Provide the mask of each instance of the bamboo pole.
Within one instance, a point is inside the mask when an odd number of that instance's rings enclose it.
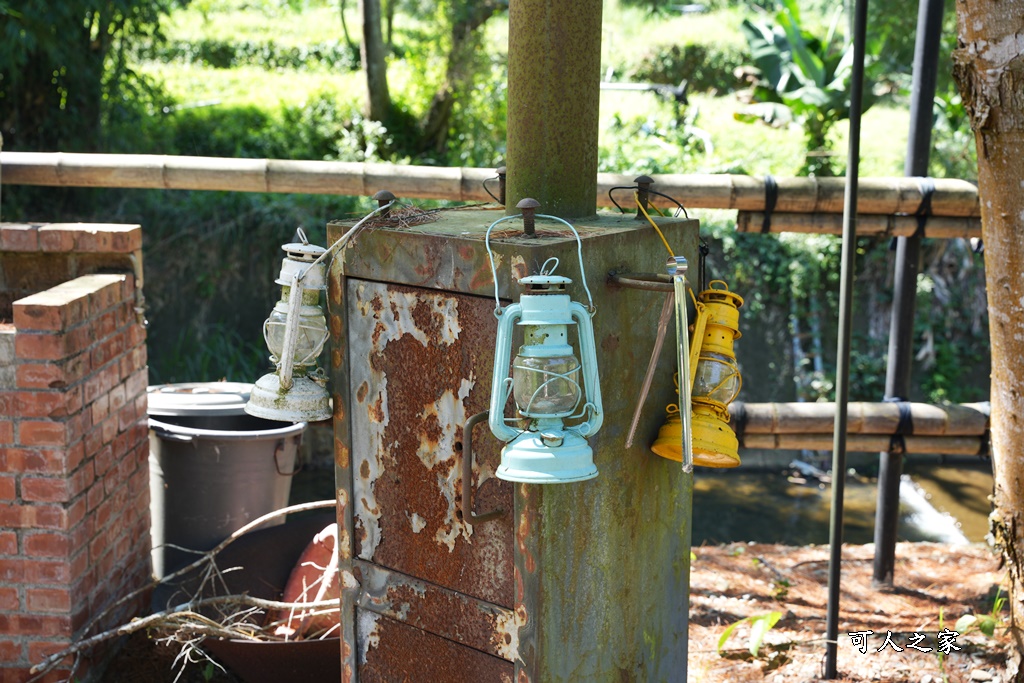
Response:
[[[905,453],[912,454],[980,455],[986,453],[985,444],[986,438],[979,436],[904,436]],[[744,448],[755,449],[807,450],[831,451],[833,445],[833,436],[830,432],[817,434],[749,434],[742,439],[741,444]],[[848,434],[847,439],[847,451],[876,453],[890,449],[890,437],[886,435],[864,434]]]
[[[497,175],[492,169],[451,168],[365,163],[172,156],[9,152],[0,152],[3,184],[26,185],[311,193],[367,196],[385,188],[402,198],[427,198],[460,201],[490,201],[482,186],[483,180]],[[764,178],[726,174],[696,175],[667,174],[656,176],[653,188],[677,199],[689,208],[733,209],[743,211],[763,211],[765,207]],[[778,178],[777,213],[842,213],[844,178]],[[921,203],[921,189],[915,178],[862,178],[859,183],[858,209],[861,214],[913,214]],[[936,179],[932,205],[932,216],[977,217],[980,213],[976,187],[965,180]],[[598,205],[612,206],[607,190],[615,186],[634,186],[633,175],[598,173]],[[632,197],[624,190],[615,197],[620,204],[629,205]]]
[[[754,435],[812,435],[832,438],[835,403],[745,403],[737,401],[730,406],[731,426],[750,448]],[[984,436],[988,430],[989,418],[989,407],[987,403],[936,405],[921,403],[908,403],[913,437],[943,437]],[[850,402],[848,406],[847,434],[884,436],[885,447],[879,450],[888,450],[888,437],[897,431],[900,421],[900,404],[891,402]]]
[[[816,213],[790,213],[772,213],[769,229],[772,233],[782,232],[826,234],[838,235],[842,233],[842,216],[838,214]],[[910,237],[917,231],[917,217],[912,215],[899,215],[861,214],[858,218],[857,231],[859,236]],[[981,222],[979,217],[943,216],[928,216],[923,236],[942,239],[981,237]],[[737,216],[737,232],[761,233],[765,213],[740,211]]]

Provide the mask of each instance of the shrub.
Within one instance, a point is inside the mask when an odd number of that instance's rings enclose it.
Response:
[[[734,75],[737,68],[744,64],[746,58],[739,49],[734,47],[692,43],[692,44],[655,46],[637,65],[627,70],[629,80],[676,84],[686,79],[689,92],[731,92],[740,85]]]

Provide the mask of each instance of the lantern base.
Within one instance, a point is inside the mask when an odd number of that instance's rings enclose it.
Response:
[[[278,373],[268,373],[259,379],[254,385],[248,402],[245,406],[246,413],[258,417],[271,420],[290,422],[314,422],[329,419],[332,415],[329,394],[325,388],[306,376],[293,377],[293,385],[288,391],[282,390]]]
[[[573,432],[562,432],[562,445],[552,446],[545,444],[538,432],[525,432],[502,449],[501,463],[496,472],[498,478],[508,481],[537,484],[568,483],[588,480],[596,477],[599,473],[593,461],[592,450],[586,440]]]
[[[695,466],[718,468],[730,468],[739,466],[738,441],[728,423],[717,416],[706,412],[695,410],[691,418],[693,458]],[[681,462],[683,449],[681,420],[677,412],[669,416],[659,431],[657,439],[651,447],[651,451],[664,458]]]

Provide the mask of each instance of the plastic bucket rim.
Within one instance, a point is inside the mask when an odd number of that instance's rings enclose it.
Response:
[[[148,422],[149,428],[159,436],[161,431],[173,434],[203,439],[228,441],[239,440],[248,440],[253,441],[285,438],[301,434],[308,426],[308,422],[302,422],[287,424],[281,428],[257,430],[218,430],[189,427],[168,423],[149,417]]]

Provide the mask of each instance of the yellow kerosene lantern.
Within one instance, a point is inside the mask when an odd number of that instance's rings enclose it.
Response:
[[[692,441],[694,465],[722,468],[734,467],[740,464],[737,438],[728,424],[729,420],[728,406],[738,395],[742,380],[735,358],[734,341],[739,338],[739,309],[744,299],[729,290],[727,284],[716,279],[695,301],[697,312],[690,352],[690,376],[692,411]],[[668,405],[666,422],[661,428],[652,449],[659,456],[682,462],[682,427],[678,404]]]

